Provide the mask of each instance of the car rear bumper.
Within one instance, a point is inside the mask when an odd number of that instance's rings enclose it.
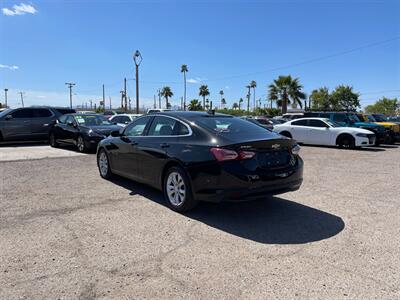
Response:
[[[223,169],[219,172],[213,172],[213,167],[209,168],[210,172],[200,175],[197,173],[194,178],[191,173],[194,197],[198,200],[211,202],[232,201],[245,201],[262,198],[269,195],[275,195],[287,192],[298,190],[302,184],[303,178],[303,161],[298,157],[298,162],[294,167],[282,170],[270,171],[259,174],[255,173],[243,174],[229,172],[229,170]]]

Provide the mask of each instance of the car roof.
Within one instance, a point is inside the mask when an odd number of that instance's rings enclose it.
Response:
[[[227,114],[217,113],[213,113],[201,111],[166,111],[164,112],[160,112],[149,114],[152,116],[156,115],[165,116],[169,116],[178,118],[182,119],[191,120],[201,117],[234,117],[232,116]]]
[[[289,122],[293,122],[301,120],[319,120],[324,121],[329,120],[328,118],[318,117],[303,117],[305,118],[300,118],[289,121]]]

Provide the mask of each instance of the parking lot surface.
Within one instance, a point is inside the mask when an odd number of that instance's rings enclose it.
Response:
[[[400,299],[400,199],[399,195],[400,169],[400,149],[397,145],[363,150],[343,150],[319,147],[302,147],[302,153],[305,163],[304,184],[299,191],[255,202],[212,204],[203,203],[193,211],[184,215],[173,212],[164,206],[161,193],[152,189],[121,178],[107,182],[99,177],[94,155],[35,160],[31,159],[0,163],[1,188],[0,211],[0,299],[142,299],[146,298],[259,299],[315,298],[324,299]]]

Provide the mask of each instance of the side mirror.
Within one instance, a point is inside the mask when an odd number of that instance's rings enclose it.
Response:
[[[5,119],[6,120],[11,120],[13,118],[11,114],[10,114],[6,116]]]
[[[110,135],[113,137],[117,137],[121,136],[121,132],[119,130],[117,131],[112,131]]]
[[[74,123],[72,121],[68,121],[66,124],[69,126],[74,127]]]

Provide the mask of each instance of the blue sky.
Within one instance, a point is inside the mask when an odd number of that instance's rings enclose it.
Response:
[[[20,105],[17,92],[24,91],[26,105],[69,105],[69,98],[65,82],[76,82],[74,104],[80,105],[90,99],[100,101],[102,93],[102,83],[106,85],[106,97],[111,96],[114,106],[119,103],[119,92],[123,87],[123,77],[134,78],[133,51],[139,48],[144,59],[140,67],[140,92],[143,105],[150,106],[157,89],[168,84],[174,92],[172,104],[179,104],[184,90],[180,64],[187,64],[189,69],[187,77],[192,83],[188,83],[188,99],[198,98],[199,84],[207,84],[211,92],[210,101],[219,102],[219,90],[223,89],[229,106],[247,93],[245,87],[251,79],[257,81],[256,98],[266,99],[267,86],[276,76],[289,74],[299,78],[308,94],[315,88],[326,86],[331,89],[340,84],[349,84],[362,94],[362,104],[367,105],[384,95],[390,97],[400,96],[400,1],[170,1],[55,1],[1,1],[0,5],[3,10],[0,16],[0,89],[9,88],[9,105],[14,106]],[[134,82],[128,79],[128,95],[135,97]],[[2,103],[4,96],[2,91],[0,98]],[[353,50],[343,55],[334,55]]]

